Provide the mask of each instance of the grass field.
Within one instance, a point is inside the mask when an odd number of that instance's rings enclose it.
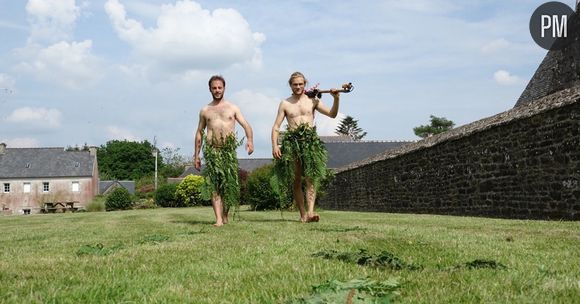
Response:
[[[207,207],[182,209],[157,209],[108,212],[19,216],[0,216],[0,303],[283,303],[295,301],[314,301],[313,286],[332,280],[346,282],[355,279],[396,282],[398,295],[393,299],[398,303],[578,303],[580,296],[580,222],[573,222],[508,220],[445,216],[321,211],[321,223],[299,224],[297,213],[240,211],[235,221],[221,228],[212,228],[213,212]],[[388,253],[392,259],[381,259]],[[362,254],[367,258],[356,260]]]

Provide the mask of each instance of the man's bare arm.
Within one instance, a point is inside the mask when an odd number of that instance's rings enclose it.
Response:
[[[235,116],[238,123],[243,127],[246,137],[247,141],[246,148],[248,155],[252,154],[254,149],[253,144],[253,132],[251,127],[242,114],[240,109],[237,107],[235,107]]]
[[[283,105],[283,101],[282,101],[279,106],[277,114],[271,133],[272,147],[272,151],[273,157],[279,159],[281,156],[281,152],[278,146],[279,129],[285,117],[285,113]]]
[[[319,111],[320,113],[332,118],[334,118],[337,116],[339,107],[339,101],[340,97],[339,96],[339,92],[335,89],[334,89],[330,92],[333,97],[333,104],[331,109],[330,109],[320,102],[317,103],[315,109]]]
[[[199,157],[200,151],[201,151],[202,141],[202,134],[206,126],[205,118],[203,116],[203,109],[202,109],[199,114],[199,121],[197,130],[195,136],[195,141],[194,162],[194,167],[198,170],[200,170],[201,166],[201,161]]]

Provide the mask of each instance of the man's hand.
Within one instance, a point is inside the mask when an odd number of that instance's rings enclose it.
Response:
[[[253,143],[249,141],[248,141],[246,145],[246,149],[249,156],[250,155],[252,154],[254,150]]]
[[[331,88],[330,93],[334,98],[338,98],[340,93],[339,92],[337,89],[332,89]]]
[[[279,147],[277,145],[272,148],[272,154],[274,158],[279,159],[280,159],[282,155]]]
[[[200,171],[201,167],[201,160],[199,156],[195,156],[197,157],[194,157],[194,168],[198,171]]]

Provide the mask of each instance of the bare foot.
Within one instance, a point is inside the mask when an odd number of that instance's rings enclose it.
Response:
[[[310,215],[307,219],[307,222],[319,222],[320,219],[319,215],[315,214],[311,216]]]
[[[300,220],[301,223],[305,223],[308,222],[308,218],[306,217],[301,217]]]
[[[216,223],[212,225],[215,227],[220,227],[224,225],[224,223],[220,223],[216,222]]]
[[[227,224],[229,221],[228,216],[226,215],[224,215],[223,220],[223,224]]]

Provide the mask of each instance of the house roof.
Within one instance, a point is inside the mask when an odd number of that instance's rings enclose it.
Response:
[[[103,194],[109,190],[109,189],[115,185],[122,187],[126,189],[127,189],[130,194],[134,194],[135,192],[135,182],[133,181],[122,181],[112,180],[108,180],[106,181],[99,181],[99,194]]]
[[[6,148],[0,156],[0,178],[38,178],[61,177],[92,177],[95,157],[87,151],[67,151],[63,148]]]
[[[383,152],[387,150],[399,147],[412,142],[413,141],[347,141],[345,142],[324,142],[325,146],[328,152],[328,162],[327,164],[328,168],[338,168],[356,161],[358,161]]]
[[[352,142],[354,141],[353,138],[347,135],[334,135],[330,136],[319,136],[320,140],[326,143],[333,142]]]
[[[239,168],[245,171],[250,172],[258,168],[268,164],[272,163],[272,158],[239,158],[238,161]],[[185,170],[178,178],[184,178],[189,175],[201,175],[201,171],[204,167],[203,163],[199,172],[192,166],[186,166]]]
[[[250,172],[254,171],[256,169],[261,167],[272,163],[272,158],[245,158],[241,159],[238,159],[239,168],[245,171]]]
[[[560,50],[549,50],[526,87],[520,96],[514,108],[527,105],[534,101],[564,89],[571,88],[580,84],[580,43],[577,42],[580,40],[580,15],[577,7],[576,11],[569,20],[568,25],[568,32],[573,34],[566,38],[559,38],[555,43],[560,43],[568,39],[572,41],[569,45]]]

